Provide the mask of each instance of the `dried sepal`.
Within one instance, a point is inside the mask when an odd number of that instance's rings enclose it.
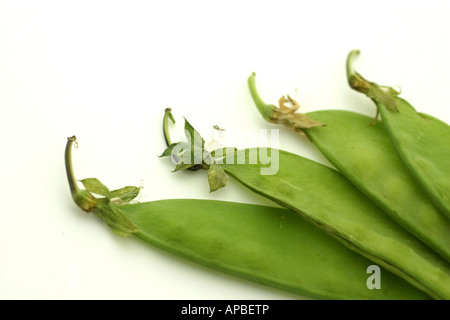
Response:
[[[248,80],[249,89],[254,102],[258,110],[265,120],[274,123],[284,125],[302,134],[304,134],[303,130],[319,126],[324,126],[324,124],[319,123],[311,119],[304,114],[296,113],[300,106],[296,101],[289,96],[282,96],[279,100],[279,108],[274,105],[265,103],[260,96],[256,87],[255,77],[255,73],[252,73]]]
[[[355,70],[353,64],[354,58],[360,53],[359,50],[353,50],[348,55],[346,64],[347,70],[347,79],[350,87],[355,90],[364,94],[372,100],[374,101],[378,108],[377,104],[381,104],[390,110],[395,112],[399,112],[397,105],[397,101],[396,97],[400,94],[400,91],[388,86],[382,86],[374,82],[368,81],[357,72]],[[378,111],[377,113],[376,119],[378,116]]]
[[[284,125],[300,133],[304,134],[303,130],[319,126],[324,126],[325,124],[320,123],[313,120],[306,115],[301,113],[296,113],[300,106],[296,100],[295,100],[288,95],[286,96],[282,96],[279,100],[279,108],[274,108],[272,113],[271,122]]]

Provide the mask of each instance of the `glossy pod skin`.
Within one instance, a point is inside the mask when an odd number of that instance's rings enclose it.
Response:
[[[141,229],[135,235],[150,244],[194,262],[235,276],[311,298],[328,299],[427,299],[426,295],[395,275],[383,269],[381,273],[382,285],[380,290],[368,290],[366,283],[368,276],[366,269],[373,263],[345,247],[338,241],[306,222],[293,212],[285,209],[239,203],[195,199],[181,200],[174,199],[135,204],[122,207],[127,217]]]
[[[223,170],[249,189],[297,213],[339,240],[352,249],[403,278],[436,299],[450,299],[450,265],[432,250],[390,218],[376,205],[366,197],[341,174],[333,169],[294,154],[279,150],[279,169],[276,175],[260,175],[262,164],[249,164],[248,155],[246,164],[223,164]]]
[[[200,136],[186,120],[185,125],[187,139],[190,143],[183,142],[173,143],[161,155],[178,159],[176,170],[200,165],[183,156],[192,155],[197,150],[203,151],[203,168],[209,169],[208,178],[211,191],[217,190],[216,181],[224,181],[223,176],[228,174],[245,187],[262,196],[272,200],[284,207],[292,210],[339,240],[350,248],[374,262],[396,274],[436,299],[450,299],[450,264],[393,220],[379,207],[362,193],[338,171],[311,160],[285,151],[267,148],[254,148],[242,150],[231,148],[218,149],[208,154],[202,148],[203,140],[194,142],[188,136]],[[269,174],[261,173],[273,164],[266,162],[267,158],[276,158],[278,162],[278,170]],[[174,152],[180,145],[185,147]],[[220,187],[224,187],[227,183],[221,183]]]
[[[381,269],[381,289],[368,289],[366,282],[369,275],[365,272],[372,262],[350,250],[335,239],[327,235],[302,219],[297,214],[282,208],[220,201],[189,199],[172,199],[141,203],[117,205],[124,218],[136,228],[131,234],[141,239],[146,243],[196,263],[245,279],[311,298],[334,299],[412,299],[416,300],[431,299],[427,295],[385,269]],[[70,152],[72,138],[66,149],[66,158],[69,183],[75,199],[80,199],[79,195],[84,193],[74,183]],[[100,199],[90,198],[93,205],[88,211],[92,211]],[[84,209],[83,201],[77,200],[77,204]]]
[[[342,110],[323,110],[304,114],[296,113],[290,113],[290,119],[285,119],[283,124],[296,130],[304,132],[330,163],[342,173],[367,196],[380,206],[385,212],[447,260],[450,261],[450,220],[438,210],[411,176],[395,150],[388,135],[380,121],[372,122],[369,117],[353,112]],[[249,79],[249,85],[250,91],[258,110],[270,122],[279,123],[276,115],[283,106],[278,107],[264,103],[256,88],[254,72]],[[295,121],[299,117],[308,118],[317,123],[323,123],[327,126],[316,126],[308,128],[300,127]]]
[[[399,97],[397,92],[391,88],[382,86],[366,80],[352,68],[353,60],[360,51],[354,50],[349,54],[347,62],[347,73],[349,85],[354,89],[363,93],[373,100],[382,119],[385,128],[389,135],[394,146],[410,173],[422,187],[430,199],[450,219],[450,150],[449,146],[450,136],[450,126],[446,123],[429,115],[418,112],[405,100]]]
[[[381,122],[376,122],[373,126],[369,126],[370,118],[353,112],[331,110],[308,113],[307,115],[317,121],[327,123],[327,127],[307,129],[305,131],[307,135],[330,162],[363,192],[381,207],[394,219],[447,260],[450,261],[450,220],[438,210],[411,176],[396,152]]]

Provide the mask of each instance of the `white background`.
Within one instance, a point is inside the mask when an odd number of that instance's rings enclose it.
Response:
[[[373,115],[375,110],[371,102],[348,87],[345,77],[345,60],[350,49],[362,49],[355,67],[367,78],[382,84],[402,86],[402,96],[420,110],[450,123],[450,2],[445,0],[407,1],[281,1],[16,1],[0,1],[0,189],[1,201],[0,224],[0,298],[7,299],[294,299],[298,297],[211,271],[147,246],[132,237],[126,239],[115,236],[101,221],[79,210],[71,200],[64,169],[63,156],[67,136],[76,135],[80,146],[74,152],[74,164],[77,178],[97,177],[113,189],[128,185],[143,185],[140,201],[173,198],[202,198],[270,204],[231,180],[228,187],[213,194],[208,193],[207,172],[169,173],[174,168],[170,161],[156,157],[164,148],[161,125],[164,108],[171,107],[177,120],[176,131],[183,126],[183,115],[209,140],[212,124],[228,130],[254,130],[262,128],[279,128],[265,122],[256,111],[247,89],[247,77],[255,70],[260,91],[266,102],[276,103],[282,94],[291,94],[299,100],[304,112],[320,109],[345,109]],[[327,163],[308,142],[285,128],[280,128],[280,148]]]

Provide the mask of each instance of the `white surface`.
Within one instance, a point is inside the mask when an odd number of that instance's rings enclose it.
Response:
[[[20,1],[0,1],[0,190],[2,205],[0,216],[0,299],[291,299],[297,297],[217,273],[148,247],[133,238],[123,239],[112,234],[100,221],[78,209],[71,200],[64,170],[63,155],[67,137],[76,134],[80,147],[73,152],[77,178],[96,177],[112,188],[133,184],[145,186],[140,201],[168,198],[204,198],[269,204],[232,181],[228,187],[213,194],[208,193],[206,172],[171,174],[172,163],[156,156],[164,150],[161,125],[164,108],[171,107],[180,127],[185,116],[207,139],[214,124],[227,129],[252,130],[271,127],[256,112],[247,89],[247,77],[255,70],[260,91],[265,101],[277,103],[279,96],[287,93],[297,97],[304,112],[328,108],[355,110],[372,116],[376,110],[368,99],[350,89],[346,83],[344,63],[349,51],[358,47],[362,53],[355,66],[367,78],[386,85],[400,85],[406,98],[419,110],[450,122],[450,1],[276,1]],[[280,128],[280,148],[324,162],[312,146],[287,129]]]

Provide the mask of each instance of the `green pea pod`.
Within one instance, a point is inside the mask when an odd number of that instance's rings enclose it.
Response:
[[[244,150],[230,151],[217,150],[210,155],[215,158],[219,153],[222,158],[216,158],[215,163],[220,162],[224,172],[249,189],[256,193],[292,210],[341,241],[350,248],[396,274],[436,299],[450,299],[450,265],[432,250],[386,215],[381,209],[365,196],[339,172],[316,162],[285,151],[267,148],[253,148]],[[278,160],[278,171],[274,174],[262,174],[262,170],[272,166],[266,159]]]
[[[74,178],[71,160],[71,148],[76,138],[71,137],[66,148],[66,165],[69,182],[74,200],[82,209],[100,216],[111,228],[115,233],[123,236],[132,234],[149,244],[186,259],[235,276],[300,295],[314,298],[337,299],[427,299],[431,298],[405,281],[384,269],[380,271],[380,289],[372,288],[372,276],[366,272],[374,263],[350,250],[339,242],[308,223],[291,211],[281,208],[220,201],[189,199],[174,199],[132,204],[125,204],[137,196],[139,188],[129,187],[111,191],[95,178],[82,180],[87,190],[82,190],[78,187]],[[95,197],[92,193],[101,194],[101,198]]]
[[[450,126],[444,122],[429,115],[417,112],[408,102],[397,95],[400,93],[391,88],[379,85],[368,81],[355,71],[352,66],[354,58],[360,51],[354,50],[349,54],[347,62],[347,76],[351,88],[363,93],[373,100],[382,119],[384,126],[390,137],[395,148],[411,174],[439,209],[450,218],[450,149],[448,145],[450,138]]]
[[[249,77],[249,88],[257,108],[263,116],[269,115],[268,121],[283,124],[297,131],[302,130],[329,161],[333,165],[367,196],[375,202],[394,219],[450,262],[450,220],[439,211],[415,182],[397,154],[381,122],[377,121],[370,126],[370,118],[354,112],[339,110],[328,110],[312,112],[305,114],[290,112],[283,122],[278,121],[277,115],[283,110],[289,111],[293,109],[285,105],[284,100],[280,98],[280,108],[265,104],[257,91],[255,83],[255,73]],[[322,127],[306,127],[298,123],[299,118],[308,118],[313,121],[328,124]],[[291,99],[290,104],[298,106],[296,102]],[[272,115],[268,110],[273,110]]]

